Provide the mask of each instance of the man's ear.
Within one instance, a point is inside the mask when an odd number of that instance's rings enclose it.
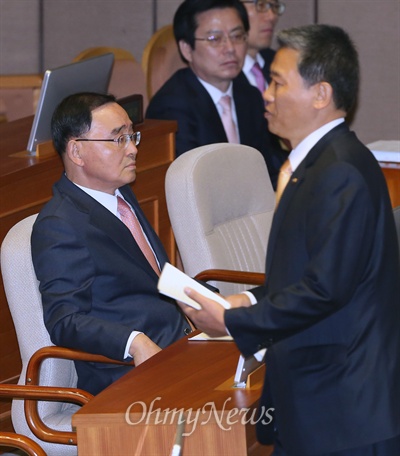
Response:
[[[315,85],[315,89],[314,106],[317,109],[322,109],[326,107],[332,102],[333,102],[333,91],[332,87],[329,83],[325,82],[320,82]]]
[[[66,150],[66,154],[69,160],[78,166],[83,166],[84,162],[80,154],[81,147],[80,143],[74,140],[70,140],[67,145]]]
[[[180,40],[178,44],[179,44],[179,48],[181,53],[183,56],[189,63],[192,62],[192,53],[193,51],[191,47],[186,41],[182,40]]]

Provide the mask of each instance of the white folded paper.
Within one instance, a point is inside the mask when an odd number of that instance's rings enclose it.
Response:
[[[192,307],[199,310],[201,307],[198,303],[189,297],[184,293],[184,289],[187,287],[191,288],[202,294],[202,295],[215,301],[222,305],[225,309],[229,309],[231,307],[229,302],[224,299],[219,295],[213,292],[175,267],[168,263],[165,263],[158,282],[158,288],[159,292],[165,295]]]
[[[233,341],[233,340],[232,336],[228,335],[224,336],[216,337],[209,336],[209,335],[203,332],[188,338],[190,339],[188,340],[197,341]]]

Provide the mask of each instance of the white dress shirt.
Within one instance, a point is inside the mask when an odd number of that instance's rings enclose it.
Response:
[[[263,68],[265,64],[265,60],[263,58],[260,53],[258,53],[255,59],[248,54],[247,53],[245,59],[244,64],[242,70],[245,75],[247,78],[250,84],[257,88],[258,88],[254,74],[251,71],[256,61],[259,63],[261,69]],[[266,80],[265,81],[265,88],[267,88],[268,84]]]
[[[199,81],[210,95],[221,118],[222,112],[222,108],[219,103],[222,96],[229,95],[231,98],[231,109],[233,121],[235,125],[237,136],[240,143],[240,137],[239,133],[237,117],[235,104],[233,96],[233,86],[232,82],[231,82],[227,91],[223,92],[218,89],[214,86],[203,80],[198,78]]]

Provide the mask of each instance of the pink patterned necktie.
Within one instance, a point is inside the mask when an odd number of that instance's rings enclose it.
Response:
[[[263,76],[262,70],[258,62],[255,62],[252,68],[251,69],[251,73],[254,75],[256,82],[258,88],[262,94],[265,90],[266,87],[264,75]]]
[[[280,170],[278,178],[276,194],[276,207],[277,207],[283,192],[291,177],[292,173],[291,165],[289,160],[287,159],[283,164],[280,169]]]
[[[229,143],[239,143],[236,127],[233,120],[231,109],[231,98],[228,94],[220,98],[219,103],[222,109],[221,119],[226,133],[227,137]]]
[[[149,244],[143,233],[141,226],[136,216],[133,212],[129,206],[122,198],[118,196],[117,199],[117,209],[121,217],[121,219],[131,232],[135,240],[139,246],[148,261],[156,273],[160,276],[160,270],[157,262],[153,252],[149,245]]]

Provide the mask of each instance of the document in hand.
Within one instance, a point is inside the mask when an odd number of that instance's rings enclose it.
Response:
[[[201,307],[197,302],[190,298],[184,293],[184,289],[187,287],[191,288],[202,294],[202,295],[215,301],[222,305],[226,309],[230,308],[229,302],[224,299],[219,295],[213,292],[175,267],[168,263],[166,263],[161,273],[158,283],[158,288],[159,292],[178,301],[199,310]]]

